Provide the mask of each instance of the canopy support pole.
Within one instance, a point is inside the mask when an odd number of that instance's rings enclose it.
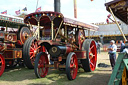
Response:
[[[53,41],[54,37],[54,34],[53,29],[54,31],[53,25],[53,21],[51,21],[51,36]]]
[[[63,22],[62,20],[59,26],[59,28],[55,36],[54,40],[55,40],[59,32]]]
[[[65,25],[65,37],[67,38],[68,37],[67,34],[67,25]],[[64,41],[67,43],[67,40]]]
[[[117,24],[118,28],[120,31],[125,41],[127,41],[127,40],[120,26],[119,25],[119,24],[116,19],[113,12],[109,6],[109,9],[114,19],[116,24]]]
[[[37,31],[38,29],[37,38],[40,39],[40,22],[38,22],[38,27]]]
[[[88,30],[88,39],[90,39],[90,30]]]

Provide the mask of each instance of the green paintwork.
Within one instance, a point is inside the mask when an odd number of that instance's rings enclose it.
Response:
[[[118,58],[117,58],[115,66],[110,78],[108,85],[119,85],[120,81],[121,81],[122,75],[125,65],[126,63],[126,66],[128,62],[128,58],[127,60],[128,56],[125,54],[127,53],[119,53]]]
[[[123,59],[123,61],[127,70],[128,70],[128,59]]]

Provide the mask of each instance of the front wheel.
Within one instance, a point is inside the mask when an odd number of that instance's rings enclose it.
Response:
[[[5,61],[4,57],[0,54],[0,77],[2,75],[5,69]]]
[[[76,78],[77,74],[78,66],[78,62],[76,54],[73,52],[72,52],[68,54],[66,62],[66,70],[67,78],[70,80],[74,80]]]
[[[48,70],[49,68],[45,66],[48,65],[49,65],[48,57],[46,53],[42,52],[41,52],[37,54],[35,61],[34,69],[36,77],[38,78],[42,78],[46,76],[48,72]]]

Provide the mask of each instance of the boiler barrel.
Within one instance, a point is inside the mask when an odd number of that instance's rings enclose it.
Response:
[[[72,47],[70,46],[52,46],[50,50],[49,51],[50,55],[54,57],[59,57],[61,53],[63,55],[68,54],[68,53],[73,51]]]

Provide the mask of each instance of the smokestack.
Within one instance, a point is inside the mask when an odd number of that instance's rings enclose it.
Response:
[[[56,12],[60,12],[60,0],[54,0],[54,11]]]

